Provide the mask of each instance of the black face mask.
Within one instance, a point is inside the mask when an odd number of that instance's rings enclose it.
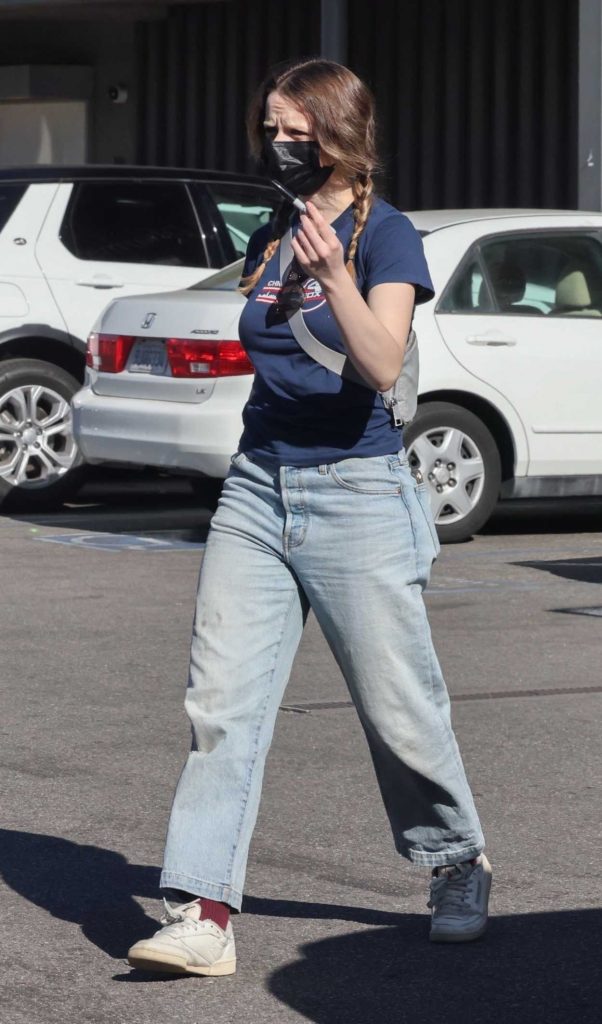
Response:
[[[266,138],[264,145],[264,166],[267,173],[297,195],[310,196],[320,189],[330,176],[334,169],[334,165],[325,167],[321,166],[319,160],[320,148],[318,143],[314,141],[282,142],[273,142]]]

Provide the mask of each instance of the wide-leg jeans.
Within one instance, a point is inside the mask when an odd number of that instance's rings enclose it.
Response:
[[[398,455],[348,459],[324,466],[271,468],[240,453],[234,457],[211,527],[201,569],[191,651],[190,674],[185,706],[192,725],[192,748],[178,783],[170,818],[161,885],[225,902],[240,910],[250,840],[258,812],[264,767],[277,714],[310,606],[344,676],[366,736],[397,850],[412,862],[431,867],[476,857],[485,843],[450,721],[449,697],[433,647],[422,594],[439,548],[425,485],[416,484],[403,451]]]

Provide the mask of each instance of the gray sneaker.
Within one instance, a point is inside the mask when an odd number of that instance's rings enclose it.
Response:
[[[474,865],[469,862],[438,868],[432,878],[430,888],[430,898],[428,904],[432,911],[430,939],[437,942],[460,942],[469,941],[479,938],[486,929],[488,917],[488,903],[492,877],[492,869],[485,855],[481,854]]]
[[[212,920],[200,920],[201,909],[197,900],[181,905],[171,905],[164,899],[165,911],[160,921],[164,926],[151,937],[138,942],[130,948],[127,959],[131,966],[138,969],[158,972],[183,973],[217,976],[233,974],[236,968],[235,946],[231,921],[224,931]]]

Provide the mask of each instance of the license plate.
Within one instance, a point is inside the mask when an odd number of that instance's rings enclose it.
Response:
[[[127,367],[128,371],[136,373],[145,373],[155,375],[163,375],[167,367],[167,354],[163,341],[144,339],[135,341],[129,358]]]

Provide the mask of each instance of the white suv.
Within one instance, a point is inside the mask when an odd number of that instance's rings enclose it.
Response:
[[[42,167],[0,171],[0,503],[37,508],[64,499],[77,483],[83,460],[73,436],[70,400],[84,380],[86,341],[91,327],[109,301],[115,297],[187,288],[240,256],[252,231],[268,220],[279,197],[263,179],[228,173],[145,168],[88,166],[77,168]]]

